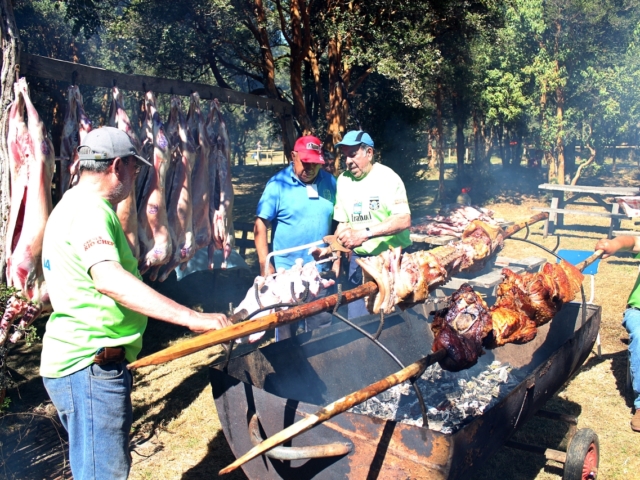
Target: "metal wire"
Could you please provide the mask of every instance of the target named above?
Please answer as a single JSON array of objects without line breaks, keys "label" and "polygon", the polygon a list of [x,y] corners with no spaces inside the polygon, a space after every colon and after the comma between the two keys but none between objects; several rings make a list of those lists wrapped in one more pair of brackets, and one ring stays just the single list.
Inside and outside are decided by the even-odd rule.
[{"label": "metal wire", "polygon": [[[404,364],[384,345],[376,338],[357,325],[340,315],[337,311],[342,299],[342,291],[341,284],[337,284],[337,299],[332,315],[360,333],[370,340],[394,360],[402,369],[406,368]],[[421,409],[424,428],[428,428],[428,422],[427,411],[423,396],[416,383],[415,378],[408,379],[415,391]]]}]

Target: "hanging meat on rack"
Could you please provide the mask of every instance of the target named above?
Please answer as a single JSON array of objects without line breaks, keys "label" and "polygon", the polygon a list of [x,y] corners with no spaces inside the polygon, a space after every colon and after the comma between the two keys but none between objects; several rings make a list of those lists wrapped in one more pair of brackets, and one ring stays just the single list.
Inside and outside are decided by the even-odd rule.
[{"label": "hanging meat on rack", "polygon": [[[74,91],[76,107],[77,109],[78,131],[78,145],[83,145],[84,140],[93,127],[92,122],[85,112],[83,98],[78,87]],[[77,154],[75,154],[69,169],[69,185],[62,188],[62,195],[69,188],[77,184],[79,172],[79,164]]]},{"label": "hanging meat on rack", "polygon": [[[139,258],[140,254],[140,250],[138,238],[138,231],[137,208],[135,182],[127,198],[116,205],[116,212],[122,226],[129,245],[135,257]],[[112,99],[109,118],[109,125],[117,128],[125,132],[130,138],[134,146],[137,153],[140,154],[140,142],[133,128],[129,118],[125,110],[121,91],[115,85],[112,89]]]},{"label": "hanging meat on rack", "polygon": [[70,172],[71,166],[75,159],[76,149],[79,143],[79,126],[77,97],[79,94],[78,86],[72,84],[67,91],[68,102],[63,125],[63,130],[60,149],[60,188],[59,197],[61,198],[64,193],[70,186],[71,181]]},{"label": "hanging meat on rack", "polygon": [[[10,342],[17,342],[24,334],[24,330],[41,314],[51,309],[42,270],[42,243],[46,222],[52,209],[51,188],[55,162],[52,142],[48,137],[46,129],[30,99],[26,80],[23,76],[14,86],[15,100],[10,109],[8,140],[10,151],[12,202],[9,225],[10,233],[7,237],[7,285],[19,291],[9,299],[5,312],[0,322],[0,345],[4,344],[10,332],[10,327],[19,319],[19,324],[10,338]],[[23,112],[25,107],[27,114],[26,130]]]},{"label": "hanging meat on rack", "polygon": [[573,300],[579,291],[583,278],[582,273],[574,266],[563,260],[559,264],[546,263],[540,272],[518,275],[508,269],[503,269],[504,281],[498,286],[496,303],[487,310],[486,304],[469,285],[465,284],[452,294],[450,306],[445,309],[435,312],[431,327],[435,336],[432,348],[433,352],[444,348],[447,352],[447,357],[440,362],[442,368],[452,371],[458,371],[472,366],[483,352],[483,347],[493,348],[510,343],[525,343],[531,341],[537,335],[537,327],[551,320],[564,304]]},{"label": "hanging meat on rack", "polygon": [[213,270],[213,250],[222,250],[223,254],[222,268],[226,268],[227,262],[234,244],[235,239],[232,214],[234,198],[229,153],[230,149],[228,132],[222,114],[218,100],[214,98],[210,104],[210,109],[207,121],[207,131],[212,148],[209,155],[210,201],[210,212],[212,224],[212,242],[209,246],[209,268]]},{"label": "hanging meat on rack", "polygon": [[422,302],[429,296],[429,291],[446,281],[453,272],[481,270],[490,256],[502,248],[504,233],[500,227],[487,224],[475,219],[464,231],[461,240],[429,251],[420,251],[413,253],[402,253],[400,248],[389,250],[377,256],[357,259],[357,263],[362,267],[365,282],[372,280],[376,282],[379,291],[373,296],[369,296],[366,301],[369,311],[373,313],[391,313],[395,305],[399,305],[403,308]]},{"label": "hanging meat on rack", "polygon": [[166,202],[166,177],[171,159],[170,147],[163,124],[157,111],[155,96],[151,91],[146,93],[146,111],[152,123],[153,129],[153,166],[149,168],[149,173],[143,188],[142,198],[138,208],[138,216],[140,251],[140,260],[139,267],[142,274],[146,273],[151,267],[162,265],[168,262],[171,254],[172,243],[168,225]]},{"label": "hanging meat on rack", "polygon": [[190,98],[190,105],[187,118],[187,125],[192,134],[197,146],[195,161],[192,173],[192,204],[193,230],[196,250],[206,247],[212,242],[212,223],[209,218],[210,200],[210,192],[209,157],[211,146],[206,129],[206,122],[200,108],[200,98],[198,92],[193,92]]},{"label": "hanging meat on rack", "polygon": [[159,268],[158,279],[163,282],[177,266],[190,260],[196,252],[193,231],[191,185],[191,178],[196,154],[194,142],[188,129],[183,112],[180,98],[174,95],[171,99],[170,117],[167,127],[167,132],[172,151],[172,174],[168,179],[167,204],[169,228],[172,239],[172,256],[168,263]]}]

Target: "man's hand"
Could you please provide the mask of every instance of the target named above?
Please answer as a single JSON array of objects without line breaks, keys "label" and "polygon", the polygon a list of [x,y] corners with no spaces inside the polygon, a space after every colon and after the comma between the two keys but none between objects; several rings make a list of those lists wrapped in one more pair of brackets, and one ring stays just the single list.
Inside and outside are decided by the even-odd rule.
[{"label": "man's hand", "polygon": [[596,243],[594,250],[601,250],[605,253],[601,256],[604,259],[616,253],[620,247],[616,248],[616,244],[613,240],[605,239],[601,239]]},{"label": "man's hand", "polygon": [[350,249],[352,249],[361,245],[369,238],[365,229],[355,230],[351,228],[347,228],[339,233],[338,237],[338,241],[344,246]]},{"label": "man's hand", "polygon": [[602,257],[603,259],[612,255],[621,250],[626,251],[640,252],[640,237],[630,236],[620,236],[613,239],[602,239],[598,241],[595,247],[595,250],[602,250],[604,253]]},{"label": "man's hand", "polygon": [[231,323],[224,314],[214,313],[201,313],[194,311],[193,312],[187,326],[192,332],[200,333],[212,330],[217,330],[225,327],[231,325]]}]

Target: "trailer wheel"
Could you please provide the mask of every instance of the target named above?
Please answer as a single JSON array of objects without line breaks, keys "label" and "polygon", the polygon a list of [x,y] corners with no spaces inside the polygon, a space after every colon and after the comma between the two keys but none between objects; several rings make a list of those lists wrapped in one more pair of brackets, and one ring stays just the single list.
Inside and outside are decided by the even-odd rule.
[{"label": "trailer wheel", "polygon": [[597,433],[590,429],[579,429],[571,440],[568,447],[566,455],[566,460],[564,468],[563,480],[595,480],[597,477],[599,461],[599,445]]}]

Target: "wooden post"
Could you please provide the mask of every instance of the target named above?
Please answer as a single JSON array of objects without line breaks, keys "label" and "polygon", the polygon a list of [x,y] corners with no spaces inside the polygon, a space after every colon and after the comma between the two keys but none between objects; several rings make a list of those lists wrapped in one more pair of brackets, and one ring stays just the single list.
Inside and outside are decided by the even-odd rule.
[{"label": "wooden post", "polygon": [[13,85],[16,79],[16,73],[19,69],[20,55],[20,45],[19,34],[14,15],[11,0],[0,0],[0,26],[2,53],[2,67],[0,77],[1,90],[0,95],[0,281],[4,281],[6,260],[5,241],[8,226],[6,220],[9,216],[10,201],[9,192],[10,179],[9,154],[7,142],[9,105],[13,100]]}]

